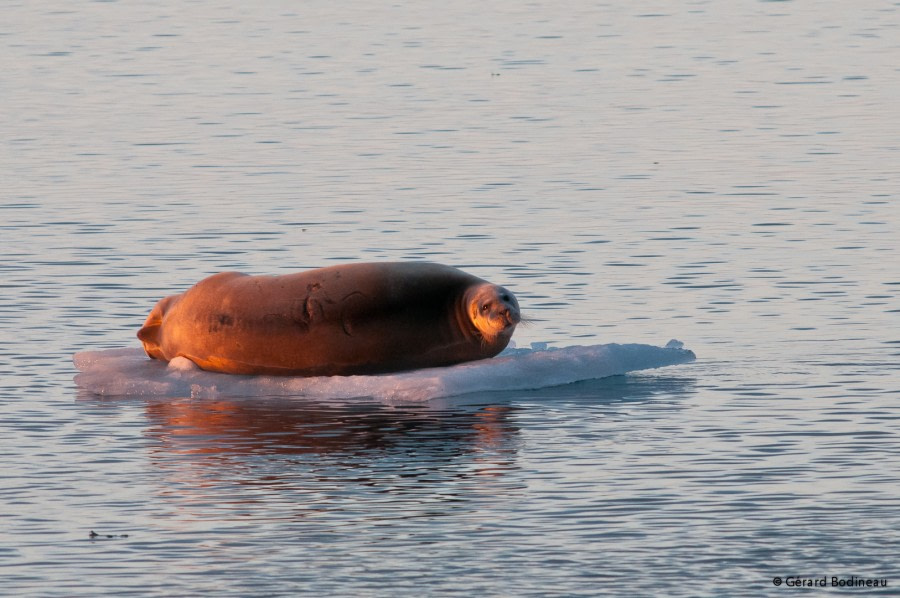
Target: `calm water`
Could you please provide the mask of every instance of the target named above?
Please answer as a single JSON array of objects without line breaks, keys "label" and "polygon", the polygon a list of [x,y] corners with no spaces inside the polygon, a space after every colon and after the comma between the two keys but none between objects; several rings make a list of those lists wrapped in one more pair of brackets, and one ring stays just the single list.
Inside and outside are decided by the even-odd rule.
[{"label": "calm water", "polygon": [[[163,2],[5,2],[0,27],[0,178],[0,420],[0,593],[19,596],[432,595],[795,595],[802,590],[772,584],[774,576],[887,578],[889,587],[854,592],[890,595],[900,587],[900,212],[900,3],[889,1],[758,2],[454,3]],[[512,288],[534,323],[516,332],[519,345],[682,341],[699,355],[695,364],[535,392],[491,393],[412,406],[284,398],[102,399],[79,392],[72,381],[75,351],[136,346],[135,332],[156,300],[219,270],[278,273],[352,260],[443,261]]]}]

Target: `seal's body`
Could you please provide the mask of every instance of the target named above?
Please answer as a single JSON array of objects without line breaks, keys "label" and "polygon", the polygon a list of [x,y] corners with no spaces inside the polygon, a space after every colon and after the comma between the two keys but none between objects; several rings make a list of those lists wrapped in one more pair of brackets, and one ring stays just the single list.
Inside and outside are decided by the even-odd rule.
[{"label": "seal's body", "polygon": [[347,264],[280,276],[253,276],[232,272],[211,275],[181,294],[159,300],[138,334],[149,357],[167,361],[181,355],[206,370],[238,374],[332,375],[372,374],[439,366],[491,357],[505,349],[520,318],[519,307],[512,292],[451,267],[432,263],[385,263]]}]

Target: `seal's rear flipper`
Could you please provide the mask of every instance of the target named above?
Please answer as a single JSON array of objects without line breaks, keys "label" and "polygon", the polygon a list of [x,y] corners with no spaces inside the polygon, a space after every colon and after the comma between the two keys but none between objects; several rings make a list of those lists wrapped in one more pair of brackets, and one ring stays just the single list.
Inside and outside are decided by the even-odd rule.
[{"label": "seal's rear flipper", "polygon": [[161,347],[161,328],[164,315],[174,300],[181,296],[179,295],[173,295],[160,300],[153,309],[146,320],[142,328],[138,331],[137,336],[142,343],[145,351],[149,357],[162,360],[167,361]]}]

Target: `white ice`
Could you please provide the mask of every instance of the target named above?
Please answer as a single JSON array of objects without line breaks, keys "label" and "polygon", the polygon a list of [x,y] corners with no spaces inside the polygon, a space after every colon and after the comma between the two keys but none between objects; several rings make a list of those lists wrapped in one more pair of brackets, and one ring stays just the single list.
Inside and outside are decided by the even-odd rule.
[{"label": "white ice", "polygon": [[495,358],[451,366],[372,376],[294,377],[268,376],[242,376],[205,372],[184,358],[176,358],[168,364],[148,358],[140,348],[133,348],[78,352],[74,356],[75,365],[81,372],[74,377],[77,386],[97,395],[163,396],[180,397],[251,396],[301,396],[326,399],[344,399],[360,397],[372,397],[383,400],[421,401],[476,392],[536,389],[690,362],[695,359],[694,353],[682,347],[682,343],[672,340],[664,347],[640,344],[611,344],[547,349],[544,343],[535,343],[531,349],[508,349]]}]

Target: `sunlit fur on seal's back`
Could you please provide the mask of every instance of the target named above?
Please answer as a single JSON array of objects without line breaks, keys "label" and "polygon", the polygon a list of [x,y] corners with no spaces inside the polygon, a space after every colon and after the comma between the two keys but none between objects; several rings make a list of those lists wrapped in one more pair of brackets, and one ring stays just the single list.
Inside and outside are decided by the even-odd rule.
[{"label": "sunlit fur on seal's back", "polygon": [[179,355],[210,371],[246,374],[334,375],[369,374],[445,365],[490,357],[504,350],[521,316],[513,293],[452,267],[424,262],[402,263],[391,262],[336,266],[281,276],[249,276],[237,273],[223,273],[211,276],[180,295],[165,298],[156,305],[138,335],[150,357],[167,361]]}]

